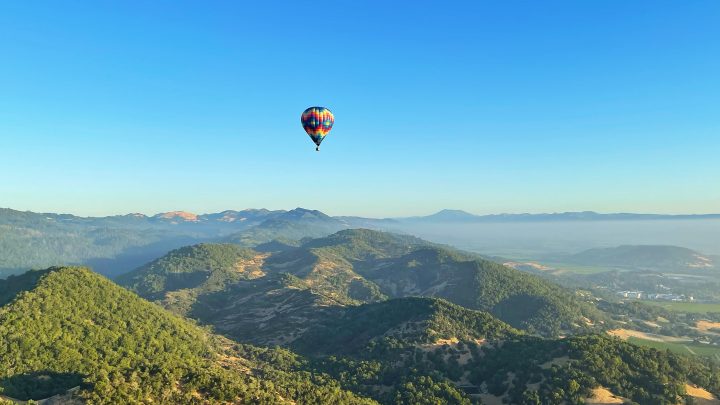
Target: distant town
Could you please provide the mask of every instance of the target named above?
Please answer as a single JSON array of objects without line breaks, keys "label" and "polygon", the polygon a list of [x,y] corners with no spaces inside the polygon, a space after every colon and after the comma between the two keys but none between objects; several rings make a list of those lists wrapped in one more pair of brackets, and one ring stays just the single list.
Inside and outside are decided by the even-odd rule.
[{"label": "distant town", "polygon": [[643,291],[639,291],[631,290],[629,291],[620,291],[616,292],[616,295],[622,298],[637,299],[654,300],[663,301],[686,302],[694,302],[694,296],[688,296],[683,294],[661,293],[646,293]]}]

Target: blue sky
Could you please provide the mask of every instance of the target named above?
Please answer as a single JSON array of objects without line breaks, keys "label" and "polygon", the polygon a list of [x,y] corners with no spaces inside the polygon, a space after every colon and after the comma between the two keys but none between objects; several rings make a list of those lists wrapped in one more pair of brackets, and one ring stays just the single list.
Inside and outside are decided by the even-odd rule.
[{"label": "blue sky", "polygon": [[[64,212],[87,215],[178,210],[205,212],[251,207],[290,208],[301,206],[336,214],[386,216],[425,214],[444,208],[457,208],[476,213],[569,211],[691,213],[720,212],[720,12],[720,1],[531,1],[405,2],[343,1],[334,2],[40,1],[0,1],[0,206],[26,210]],[[310,105],[325,105],[335,113],[336,124],[318,154],[298,123],[301,112]]]}]

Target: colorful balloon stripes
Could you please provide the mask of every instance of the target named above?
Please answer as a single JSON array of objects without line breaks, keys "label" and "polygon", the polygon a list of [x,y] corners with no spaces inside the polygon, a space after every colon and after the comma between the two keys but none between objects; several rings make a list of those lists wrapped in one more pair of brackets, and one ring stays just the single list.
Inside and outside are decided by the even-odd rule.
[{"label": "colorful balloon stripes", "polygon": [[319,147],[320,144],[331,129],[334,123],[334,117],[331,111],[324,107],[309,107],[302,113],[301,120],[302,126],[315,144]]}]

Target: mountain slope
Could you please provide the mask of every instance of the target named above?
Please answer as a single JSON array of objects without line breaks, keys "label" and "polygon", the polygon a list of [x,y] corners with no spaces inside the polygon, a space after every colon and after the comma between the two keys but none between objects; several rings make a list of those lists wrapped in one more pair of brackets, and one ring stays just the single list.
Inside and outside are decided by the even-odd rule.
[{"label": "mountain slope", "polygon": [[372,302],[388,298],[380,290],[379,286],[357,272],[357,267],[369,262],[406,253],[423,246],[433,245],[428,242],[411,236],[394,234],[363,229],[351,229],[340,231],[327,237],[309,240],[296,249],[270,256],[266,261],[265,269],[269,273],[289,273],[305,281],[313,291],[346,304],[355,304],[363,302]]},{"label": "mountain slope", "polygon": [[225,241],[251,247],[277,239],[298,240],[309,237],[318,237],[328,235],[348,227],[345,222],[331,217],[319,211],[297,208],[268,219],[259,224],[239,233],[228,236]]},{"label": "mountain slope", "polygon": [[546,336],[558,335],[569,331],[586,329],[585,318],[600,320],[602,315],[590,305],[581,301],[570,292],[544,279],[503,266],[499,264],[439,247],[429,247],[416,250],[403,256],[363,263],[355,267],[357,272],[380,287],[381,291],[391,297],[416,296],[429,296],[443,298],[467,308],[484,310],[515,327]]},{"label": "mountain slope", "polygon": [[[197,294],[186,313],[190,317],[213,326],[215,330],[238,341],[271,346],[278,345],[288,345],[326,318],[334,316],[342,309],[343,303],[313,291],[304,281],[286,274],[268,276],[258,279],[238,282],[220,291],[207,294]],[[169,293],[161,303],[170,310],[180,312],[177,297],[186,293],[184,290],[176,293]]]},{"label": "mountain slope", "polygon": [[[516,327],[547,336],[589,329],[589,321],[602,321],[602,315],[589,304],[583,302],[568,291],[543,279],[484,260],[478,256],[427,242],[414,237],[361,229],[357,230],[343,230],[327,237],[307,241],[300,246],[268,255],[220,245],[205,248],[242,251],[254,260],[257,277],[265,275],[275,281],[247,283],[238,281],[249,278],[234,273],[231,259],[225,267],[223,282],[214,282],[213,294],[205,287],[209,269],[217,266],[204,252],[191,249],[182,251],[193,257],[186,257],[177,253],[158,260],[119,280],[148,299],[161,300],[167,308],[222,328],[222,320],[232,318],[231,325],[249,325],[242,319],[252,319],[249,314],[233,315],[231,311],[242,312],[241,308],[228,304],[248,299],[252,308],[260,308],[264,299],[274,308],[289,297],[299,294],[297,289],[306,290],[297,321],[288,323],[302,329],[301,322],[312,318],[307,312],[321,305],[343,306],[381,301],[389,297],[425,296],[443,298],[467,308],[487,311]],[[187,281],[167,283],[179,266],[176,255],[189,265],[181,274],[183,278],[191,275],[193,283]],[[277,319],[290,319],[289,311],[282,314],[265,313],[263,328],[276,324]],[[292,275],[295,281],[292,290],[276,280],[284,274]],[[281,336],[294,336],[289,341],[296,339],[299,332],[291,333],[284,327]],[[233,336],[242,336],[236,327],[224,329]]]},{"label": "mountain slope", "polygon": [[716,268],[717,265],[711,257],[683,247],[654,245],[624,245],[619,247],[590,249],[568,257],[564,261],[583,265],[620,267],[636,269],[655,270],[699,270]]},{"label": "mountain slope", "polygon": [[[80,387],[72,396],[98,403],[133,403],[142,402],[175,403],[207,402],[211,403],[232,402],[278,403],[305,395],[318,399],[330,395],[336,399],[359,403],[365,401],[339,389],[330,381],[324,386],[310,383],[306,376],[283,373],[278,381],[262,380],[252,374],[259,365],[238,357],[230,346],[223,347],[222,340],[142,299],[84,268],[55,268],[14,278],[13,282],[21,292],[11,301],[0,307],[0,383],[5,395],[19,399],[40,398],[64,392],[75,387]],[[0,291],[6,282],[0,281]]]},{"label": "mountain slope", "polygon": [[[720,369],[715,365],[597,335],[576,336],[557,340],[546,340],[522,335],[486,313],[468,310],[438,299],[406,298],[344,308],[340,314],[328,317],[312,327],[314,333],[296,342],[296,346],[313,354],[310,360],[283,349],[269,349],[234,343],[210,334],[82,268],[55,268],[0,281],[0,291],[6,291],[10,281],[17,295],[0,307],[0,387],[5,395],[18,399],[39,398],[60,394],[62,402],[85,401],[93,403],[309,403],[373,404],[365,395],[387,404],[433,403],[470,404],[470,395],[485,402],[498,401],[521,404],[546,403],[581,403],[596,387],[603,386],[640,404],[676,404],[686,396],[685,384],[696,384],[716,395],[720,393]],[[266,279],[241,280],[237,284],[256,283]],[[285,286],[291,286],[298,280],[290,279]]]},{"label": "mountain slope", "polygon": [[[570,292],[548,281],[454,249],[430,243],[414,237],[368,230],[344,230],[328,237],[309,241],[298,249],[267,259],[268,268],[279,267],[311,282],[315,290],[340,291],[350,295],[352,282],[378,288],[381,294],[389,297],[426,296],[443,298],[468,308],[488,311],[515,327],[548,336],[557,335],[570,330],[583,330],[587,328],[587,318],[601,321],[602,315],[590,305],[582,302]],[[366,302],[372,301],[356,296],[350,297]]]},{"label": "mountain slope", "polygon": [[337,311],[331,316],[326,317],[309,332],[293,343],[292,347],[302,352],[317,354],[335,354],[356,355],[366,350],[372,350],[372,345],[393,342],[395,346],[412,347],[423,344],[431,344],[442,339],[483,340],[487,339],[496,340],[517,336],[519,332],[485,312],[470,310],[440,299],[411,297],[387,300],[382,302],[347,307],[342,311]]},{"label": "mountain slope", "polygon": [[118,283],[126,286],[142,296],[151,299],[157,299],[163,296],[166,292],[192,288],[201,291],[210,291],[222,289],[226,285],[241,279],[247,279],[256,278],[264,275],[261,269],[264,260],[267,255],[231,244],[198,244],[177,249],[129,273],[122,275],[117,278]]}]

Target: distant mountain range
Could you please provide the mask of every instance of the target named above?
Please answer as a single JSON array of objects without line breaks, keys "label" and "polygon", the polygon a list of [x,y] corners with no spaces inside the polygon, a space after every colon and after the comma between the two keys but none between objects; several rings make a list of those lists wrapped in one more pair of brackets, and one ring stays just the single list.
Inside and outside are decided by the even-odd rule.
[{"label": "distant mountain range", "polygon": [[69,214],[37,213],[26,211],[19,211],[6,208],[0,208],[0,224],[9,224],[20,225],[28,223],[49,223],[54,222],[70,224],[105,226],[121,225],[132,226],[144,226],[148,224],[167,224],[171,225],[192,224],[222,223],[227,224],[247,222],[256,223],[274,215],[280,214],[286,211],[272,211],[264,209],[249,209],[238,211],[229,210],[218,213],[206,214],[198,214],[182,211],[172,211],[149,216],[138,213],[101,217],[82,217]]},{"label": "distant mountain range", "polygon": [[700,219],[720,219],[720,214],[683,214],[677,215],[655,214],[617,213],[611,213],[603,214],[590,211],[576,212],[551,213],[531,214],[527,213],[515,214],[504,214],[476,215],[460,210],[455,210],[445,209],[431,215],[427,216],[396,218],[397,221],[418,222],[436,222],[440,223],[445,222],[465,222],[469,223],[478,222],[531,222],[554,221],[611,221],[634,220],[677,220]]},{"label": "distant mountain range", "polygon": [[20,211],[7,208],[0,208],[0,224],[11,224],[18,225],[35,222],[50,221],[65,223],[105,226],[120,225],[142,226],[148,224],[188,225],[195,226],[214,224],[234,224],[242,228],[249,224],[256,224],[268,219],[285,215],[285,219],[307,219],[312,217],[333,218],[346,224],[350,227],[358,227],[362,224],[383,224],[390,225],[405,221],[459,222],[466,221],[529,221],[568,220],[648,220],[671,219],[720,219],[720,214],[653,214],[631,213],[599,213],[591,211],[531,214],[527,213],[512,213],[477,215],[461,210],[445,209],[431,215],[423,216],[384,218],[376,218],[352,216],[343,216],[331,217],[319,211],[301,208],[290,210],[247,209],[239,210],[228,210],[216,213],[200,214],[183,211],[173,211],[160,213],[150,216],[138,213],[100,217],[83,217],[70,214],[44,213],[36,213],[28,211]]},{"label": "distant mountain range", "polygon": [[98,272],[112,276],[126,272],[179,247],[204,242],[220,242],[233,243],[262,250],[276,250],[299,245],[302,239],[326,236],[343,229],[362,228],[398,232],[414,232],[418,225],[523,222],[657,220],[686,219],[715,219],[720,215],[686,215],[600,214],[589,212],[549,214],[512,214],[477,216],[459,210],[444,210],[430,216],[388,219],[379,219],[345,216],[333,217],[316,210],[297,208],[289,211],[260,209],[232,210],[208,214],[197,214],[181,211],[166,212],[151,216],[132,214],[103,217],[82,217],[65,214],[23,212],[9,209],[0,209],[0,277],[34,268],[71,264],[92,266]]}]

